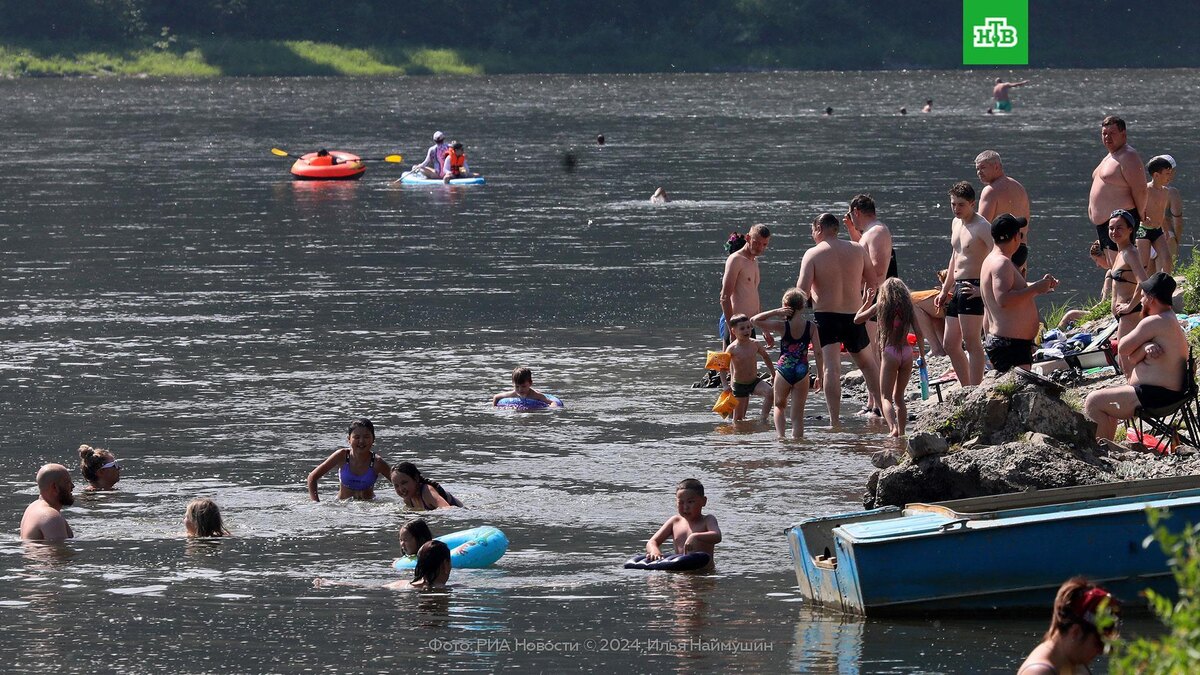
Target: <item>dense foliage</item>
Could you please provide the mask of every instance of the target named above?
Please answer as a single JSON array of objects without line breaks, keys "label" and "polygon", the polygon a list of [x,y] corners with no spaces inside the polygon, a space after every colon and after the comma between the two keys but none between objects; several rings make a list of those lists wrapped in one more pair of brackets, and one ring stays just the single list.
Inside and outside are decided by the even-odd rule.
[{"label": "dense foliage", "polygon": [[[423,4],[383,0],[87,0],[0,0],[0,45],[30,49],[33,59],[96,48],[157,49],[202,58],[225,43],[315,42],[346,48],[387,48],[380,62],[387,65],[398,49],[450,50],[495,71],[638,71],[785,68],[855,68],[955,67],[961,64],[961,4],[957,2],[896,2],[847,0],[557,0],[537,2],[510,0],[448,0]],[[1200,63],[1194,42],[1200,19],[1189,1],[1171,0],[1148,5],[1127,0],[1064,0],[1030,3],[1031,66],[1194,66]]]}]

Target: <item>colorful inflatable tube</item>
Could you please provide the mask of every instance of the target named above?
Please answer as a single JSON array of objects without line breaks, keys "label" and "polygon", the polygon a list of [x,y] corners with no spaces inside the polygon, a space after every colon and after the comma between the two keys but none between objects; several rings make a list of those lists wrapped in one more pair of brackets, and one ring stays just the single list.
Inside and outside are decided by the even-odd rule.
[{"label": "colorful inflatable tube", "polygon": [[670,555],[655,561],[648,561],[646,555],[639,555],[630,559],[624,564],[624,568],[631,569],[666,571],[693,571],[703,569],[711,564],[712,558],[708,553],[700,552]]},{"label": "colorful inflatable tube", "polygon": [[[482,568],[490,566],[500,559],[508,549],[509,541],[502,531],[492,526],[482,526],[456,532],[435,538],[445,543],[451,550],[451,568]],[[394,561],[393,566],[396,570],[412,570],[416,563],[416,556],[405,556]]]},{"label": "colorful inflatable tube", "polygon": [[324,164],[317,160],[318,156],[315,152],[304,155],[292,165],[291,172],[297,180],[358,180],[366,170],[365,164],[361,161],[359,156],[344,151],[330,151],[329,156],[337,158],[338,164]]},{"label": "colorful inflatable tube", "polygon": [[555,396],[548,394],[543,394],[552,402],[548,403],[537,399],[530,398],[514,397],[503,398],[496,402],[496,407],[523,410],[529,410],[551,408],[564,408],[562,400]]}]

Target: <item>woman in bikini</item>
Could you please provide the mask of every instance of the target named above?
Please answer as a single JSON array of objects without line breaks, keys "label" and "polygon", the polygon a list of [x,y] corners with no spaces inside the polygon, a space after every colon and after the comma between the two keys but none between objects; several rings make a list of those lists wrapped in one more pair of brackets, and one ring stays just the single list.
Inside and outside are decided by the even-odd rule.
[{"label": "woman in bikini", "polygon": [[443,508],[462,507],[462,503],[443,488],[436,482],[423,477],[415,465],[409,462],[402,462],[391,470],[391,479],[398,495],[402,497],[405,505],[410,509],[429,511]]},{"label": "woman in bikini", "polygon": [[347,440],[349,447],[336,450],[307,476],[307,485],[309,496],[312,501],[320,501],[317,489],[317,481],[330,471],[337,469],[340,481],[338,499],[351,499],[369,500],[374,498],[374,483],[382,476],[388,476],[391,472],[390,468],[383,458],[372,451],[375,438],[374,427],[370,420],[364,418],[355,421],[350,425]]},{"label": "woman in bikini", "polygon": [[751,320],[753,325],[763,331],[780,334],[780,354],[773,383],[774,425],[779,439],[785,438],[786,422],[786,411],[790,401],[792,412],[793,439],[802,439],[804,430],[804,408],[810,388],[810,373],[814,376],[811,386],[812,391],[820,390],[821,349],[813,350],[817,361],[815,370],[809,367],[809,344],[820,344],[816,325],[801,315],[808,302],[807,294],[797,288],[791,288],[782,296],[782,307],[755,315]]},{"label": "woman in bikini", "polygon": [[[1116,336],[1118,342],[1136,327],[1142,316],[1141,291],[1138,285],[1149,277],[1142,265],[1134,237],[1136,229],[1135,218],[1128,210],[1116,210],[1111,215],[1108,226],[1109,236],[1117,245],[1118,251],[1113,264],[1108,274],[1112,281],[1112,315],[1119,321]],[[1127,372],[1129,368],[1126,358],[1119,356],[1118,360],[1123,372]]]}]

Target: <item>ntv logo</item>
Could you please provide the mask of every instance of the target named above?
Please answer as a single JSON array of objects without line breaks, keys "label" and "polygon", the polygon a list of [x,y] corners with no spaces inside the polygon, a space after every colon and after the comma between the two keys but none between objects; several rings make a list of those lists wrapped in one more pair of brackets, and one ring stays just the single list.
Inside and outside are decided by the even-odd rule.
[{"label": "ntv logo", "polygon": [[984,19],[984,25],[973,26],[973,48],[1012,48],[1018,46],[1018,29],[1009,25],[1005,17]]}]

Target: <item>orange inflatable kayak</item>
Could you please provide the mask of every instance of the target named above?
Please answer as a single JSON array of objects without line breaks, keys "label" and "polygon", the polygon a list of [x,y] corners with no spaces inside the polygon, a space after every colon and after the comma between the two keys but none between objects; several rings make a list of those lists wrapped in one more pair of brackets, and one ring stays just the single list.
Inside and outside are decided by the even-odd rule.
[{"label": "orange inflatable kayak", "polygon": [[361,177],[367,168],[358,156],[344,151],[329,151],[329,156],[338,159],[336,164],[313,163],[318,157],[315,152],[304,155],[292,165],[291,172],[297,180],[355,180]]}]

